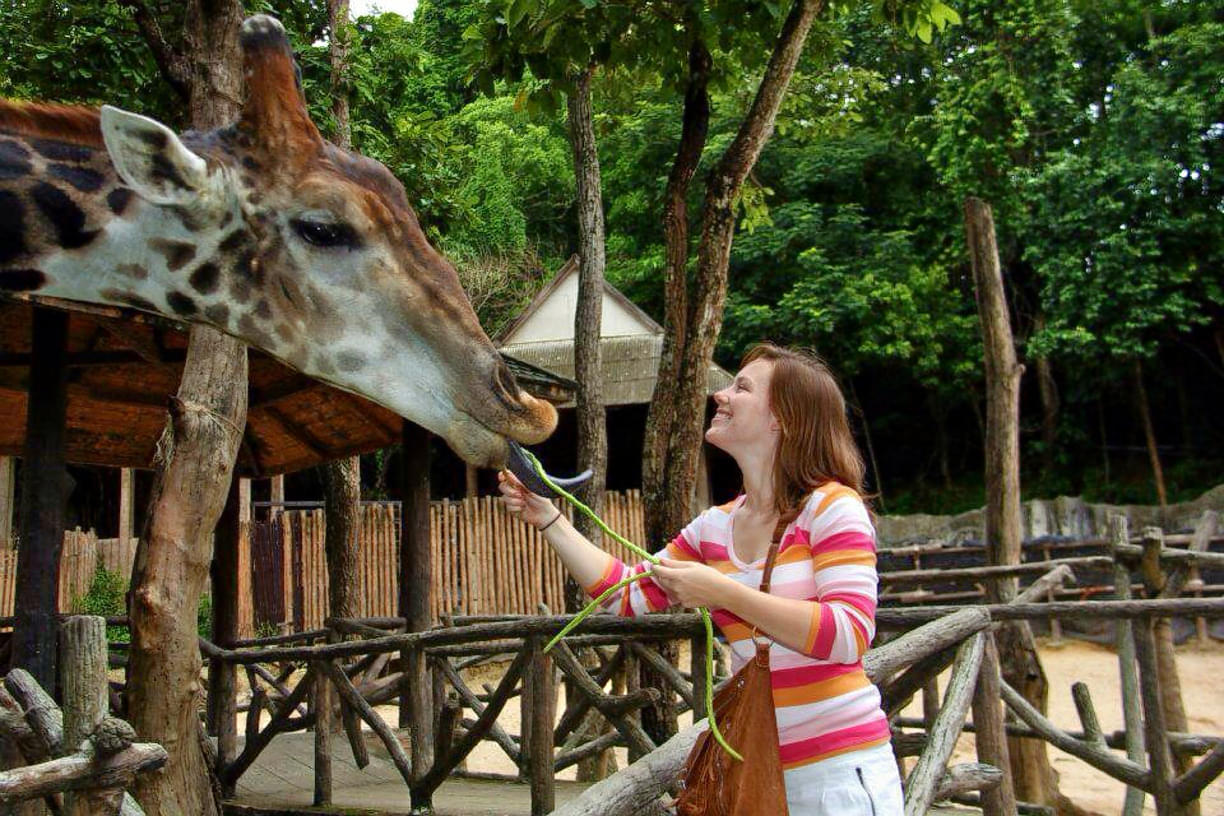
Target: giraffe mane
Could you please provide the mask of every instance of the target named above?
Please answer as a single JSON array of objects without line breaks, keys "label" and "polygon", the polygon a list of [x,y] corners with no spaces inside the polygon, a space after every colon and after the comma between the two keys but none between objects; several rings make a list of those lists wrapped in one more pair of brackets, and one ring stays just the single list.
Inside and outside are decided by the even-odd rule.
[{"label": "giraffe mane", "polygon": [[104,146],[101,130],[99,109],[92,107],[45,103],[24,102],[0,99],[0,129],[31,137],[42,138],[99,148]]}]

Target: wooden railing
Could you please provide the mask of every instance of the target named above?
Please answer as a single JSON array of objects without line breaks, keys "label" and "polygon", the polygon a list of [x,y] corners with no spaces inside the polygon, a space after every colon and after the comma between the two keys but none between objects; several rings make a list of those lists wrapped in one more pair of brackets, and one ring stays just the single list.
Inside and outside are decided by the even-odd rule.
[{"label": "wooden railing", "polygon": [[[403,620],[383,617],[330,620],[319,630],[286,637],[241,642],[228,650],[202,645],[214,664],[244,668],[252,691],[246,710],[245,744],[237,750],[237,698],[223,706],[231,725],[219,729],[219,777],[231,789],[276,734],[315,727],[318,776],[329,775],[330,727],[315,726],[332,709],[318,702],[334,688],[356,762],[363,765],[366,749],[360,738],[361,719],[379,736],[410,790],[414,812],[428,812],[434,793],[482,739],[494,742],[515,764],[531,787],[533,815],[554,811],[553,776],[557,770],[613,746],[625,746],[638,761],[555,811],[559,816],[607,816],[666,795],[701,724],[657,747],[640,727],[639,710],[665,692],[677,695],[681,709],[704,710],[704,659],[704,634],[695,615],[649,615],[636,620],[594,615],[548,655],[541,646],[569,617],[547,616],[455,616],[448,625],[421,632],[403,632]],[[1073,565],[1055,564],[1008,605],[882,607],[876,615],[880,632],[903,633],[869,651],[863,664],[878,686],[894,729],[894,749],[898,756],[919,756],[906,783],[906,816],[918,816],[943,797],[974,802],[997,814],[1005,775],[1005,735],[1040,738],[1156,800],[1159,816],[1178,816],[1224,768],[1224,742],[1217,736],[1189,734],[1169,727],[1160,702],[1174,678],[1161,662],[1162,621],[1174,616],[1224,620],[1224,598],[1181,598],[1191,566],[1215,561],[1200,536],[1185,549],[1170,548],[1149,530],[1134,545],[1121,528],[1112,547],[1119,587],[1131,587],[1139,574],[1150,597],[1101,601],[1048,601],[1073,575]],[[1100,732],[1089,689],[1078,683],[1075,692],[1081,721],[1074,731],[1054,724],[1003,681],[993,643],[993,627],[1010,620],[1047,620],[1064,616],[1120,621],[1118,644],[1124,665],[1134,666],[1133,683],[1123,689],[1127,729],[1107,736]],[[667,689],[642,689],[626,682],[624,694],[611,691],[617,673],[636,678],[634,666],[644,660],[663,668]],[[921,720],[901,718],[900,710],[950,665],[953,673],[942,699],[930,694]],[[947,763],[961,730],[975,730],[979,762],[948,769]],[[373,707],[398,699],[411,742],[408,750]],[[465,677],[466,668],[495,659],[505,668],[497,685],[475,688]],[[670,667],[657,653],[661,641],[689,640],[692,663]],[[522,707],[522,734],[511,734],[497,725],[498,714],[517,695]],[[577,691],[558,720],[555,715],[554,669]],[[577,726],[594,709],[607,726],[579,733]],[[1128,746],[1126,759],[1107,751],[1108,744]],[[1004,723],[1004,705],[1020,722]],[[315,790],[330,790],[329,778],[320,778]],[[996,580],[1002,572],[977,575],[976,580]]]}]

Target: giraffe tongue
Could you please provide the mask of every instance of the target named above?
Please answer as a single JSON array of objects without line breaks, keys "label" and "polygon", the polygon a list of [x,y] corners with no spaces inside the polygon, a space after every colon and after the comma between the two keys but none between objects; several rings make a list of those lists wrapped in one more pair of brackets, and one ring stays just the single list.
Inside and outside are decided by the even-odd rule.
[{"label": "giraffe tongue", "polygon": [[[516,442],[508,440],[510,454],[507,468],[532,492],[548,498],[556,498],[560,495],[541,479],[525,450]],[[568,491],[588,480],[592,475],[592,471],[589,468],[576,476],[569,478],[558,478],[548,475],[552,482],[558,486]]]}]

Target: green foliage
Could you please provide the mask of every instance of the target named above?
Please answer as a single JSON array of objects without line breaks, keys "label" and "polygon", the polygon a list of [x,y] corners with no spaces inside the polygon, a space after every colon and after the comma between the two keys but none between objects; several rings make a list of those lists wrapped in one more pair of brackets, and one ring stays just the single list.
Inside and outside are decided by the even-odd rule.
[{"label": "green foliage", "polygon": [[[95,572],[88,589],[84,595],[73,599],[70,608],[74,614],[108,617],[118,617],[127,615],[126,597],[129,587],[128,580],[118,572],[99,567]],[[130,636],[128,628],[123,626],[107,626],[107,639],[112,642],[129,642]]]},{"label": "green foliage", "polygon": [[[0,4],[0,40],[6,44],[0,51],[0,96],[96,104],[106,102],[174,123],[182,121],[180,101],[160,76],[152,55],[139,35],[128,7],[117,0],[65,3],[52,0],[21,0]],[[166,30],[175,30],[181,23],[180,11],[171,4]]]},{"label": "green foliage", "polygon": [[1224,262],[1224,220],[1220,216],[1224,190],[1215,176],[1224,159],[1224,88],[1218,80],[1224,60],[1224,24],[1191,24],[1145,45],[1143,58],[1121,64],[1111,78],[1100,103],[1085,115],[1084,136],[1057,152],[1034,184],[1044,239],[1029,246],[1027,255],[1042,277],[1043,293],[1050,317],[1049,327],[1032,341],[1035,353],[1114,358],[1153,357],[1169,333],[1185,333],[1218,317],[1224,304],[1224,282],[1218,272]]},{"label": "green foliage", "polygon": [[200,637],[211,640],[212,636],[212,602],[210,594],[205,594],[201,596],[197,613],[197,631]]},{"label": "green foliage", "polygon": [[[1144,358],[1171,494],[1190,495],[1217,478],[1224,429],[1212,407],[1224,396],[1224,257],[1224,203],[1218,172],[1224,165],[1224,27],[1217,5],[1199,0],[1153,5],[1133,1],[870,0],[834,3],[815,23],[768,146],[736,201],[738,225],[718,360],[732,366],[747,346],[763,338],[817,348],[842,374],[875,439],[889,510],[961,510],[981,503],[981,350],[963,235],[961,203],[971,193],[992,201],[1024,375],[1025,495],[1077,492],[1112,501],[1151,499],[1131,392],[1121,385],[1133,359]],[[587,0],[422,0],[412,21],[387,13],[353,21],[348,85],[355,149],[382,161],[401,179],[430,239],[452,259],[486,329],[496,335],[576,247],[573,182],[563,97],[578,72],[591,69],[607,226],[607,278],[658,319],[662,317],[663,197],[676,148],[690,44],[700,37],[712,54],[710,130],[688,203],[691,242],[697,242],[704,179],[737,130],[789,3],[742,0],[632,4]],[[178,124],[185,108],[163,80],[121,0],[26,0],[0,5],[0,94],[118,104]],[[262,0],[247,7],[277,12],[291,32],[312,114],[326,135],[333,131],[325,3]],[[1041,356],[1052,364],[1061,404],[1054,451],[1043,450],[1033,361]],[[156,4],[163,30],[172,41],[182,28],[180,6]],[[1049,452],[1055,469],[1044,473],[1031,464]]]}]

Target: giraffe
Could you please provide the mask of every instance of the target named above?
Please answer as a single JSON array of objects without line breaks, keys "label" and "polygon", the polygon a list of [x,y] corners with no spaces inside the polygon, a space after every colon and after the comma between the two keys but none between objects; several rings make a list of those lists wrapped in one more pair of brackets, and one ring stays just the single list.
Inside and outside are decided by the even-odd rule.
[{"label": "giraffe", "polygon": [[285,29],[272,16],[256,15],[245,20],[240,31],[248,98],[237,122],[214,131],[177,133],[152,119],[105,105],[99,109],[0,100],[0,295],[36,301],[45,297],[124,307],[215,327],[313,377],[365,397],[442,436],[461,458],[477,466],[502,466],[511,440],[530,444],[547,438],[557,421],[553,406],[522,391],[480,326],[452,265],[428,243],[401,185],[383,164],[325,142],[308,115]]}]

